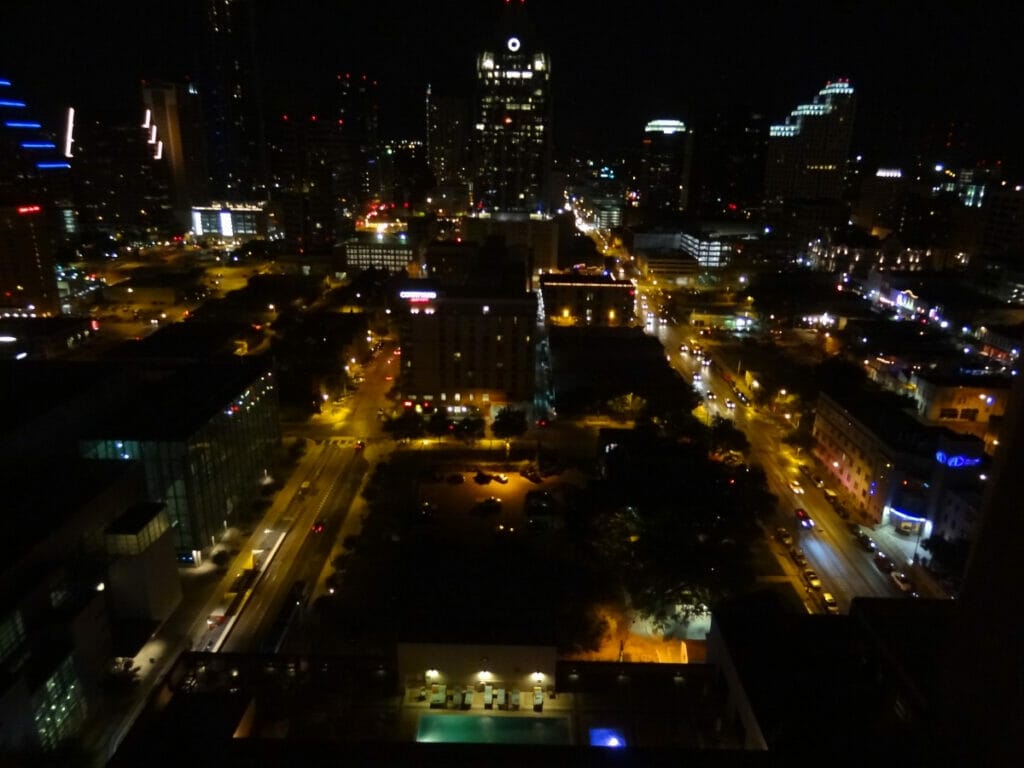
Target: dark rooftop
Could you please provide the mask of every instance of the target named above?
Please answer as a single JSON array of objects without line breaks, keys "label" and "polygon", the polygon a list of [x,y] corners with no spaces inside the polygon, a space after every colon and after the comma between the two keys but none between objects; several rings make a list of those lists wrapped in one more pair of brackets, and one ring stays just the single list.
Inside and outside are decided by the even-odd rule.
[{"label": "dark rooftop", "polygon": [[264,368],[250,361],[184,367],[170,372],[167,376],[134,393],[135,397],[83,435],[82,439],[122,439],[164,441],[187,439],[238,397],[265,372]]},{"label": "dark rooftop", "polygon": [[135,535],[147,525],[166,505],[161,502],[141,502],[134,505],[107,527],[105,533],[113,535]]}]

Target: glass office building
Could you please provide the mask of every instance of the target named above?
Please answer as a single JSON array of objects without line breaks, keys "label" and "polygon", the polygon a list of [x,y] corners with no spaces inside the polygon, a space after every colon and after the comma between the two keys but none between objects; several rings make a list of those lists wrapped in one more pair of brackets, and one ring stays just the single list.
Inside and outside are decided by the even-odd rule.
[{"label": "glass office building", "polygon": [[278,399],[271,372],[253,373],[251,369],[229,366],[219,369],[205,366],[200,370],[180,371],[157,383],[152,389],[140,393],[140,403],[127,404],[117,422],[101,426],[98,434],[81,442],[81,454],[87,458],[134,460],[144,465],[148,493],[152,500],[165,503],[179,553],[192,553],[210,546],[224,529],[238,523],[240,509],[258,493],[258,482],[270,467],[273,451],[280,438]]}]

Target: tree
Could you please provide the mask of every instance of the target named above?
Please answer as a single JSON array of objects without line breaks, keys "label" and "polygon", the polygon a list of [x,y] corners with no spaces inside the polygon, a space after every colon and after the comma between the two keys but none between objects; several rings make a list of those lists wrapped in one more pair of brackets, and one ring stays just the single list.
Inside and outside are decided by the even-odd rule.
[{"label": "tree", "polygon": [[745,452],[749,449],[749,442],[745,434],[734,425],[732,421],[717,415],[712,422],[710,438],[712,447],[721,450],[731,450]]},{"label": "tree", "polygon": [[645,408],[647,400],[631,392],[619,396],[612,399],[607,402],[607,406],[613,417],[623,421],[635,419],[640,412]]},{"label": "tree", "polygon": [[396,418],[390,419],[384,423],[383,429],[396,438],[414,438],[419,437],[423,434],[424,428],[423,419],[421,415],[411,410],[407,410]]},{"label": "tree", "polygon": [[455,431],[461,438],[468,439],[482,438],[484,435],[485,422],[483,417],[479,415],[469,415],[455,423]]},{"label": "tree", "polygon": [[503,407],[497,413],[491,428],[492,433],[495,437],[502,438],[521,436],[527,429],[527,423],[526,412],[508,407]]},{"label": "tree", "polygon": [[439,437],[449,434],[454,431],[454,423],[443,409],[436,409],[427,420],[425,427],[428,434]]}]

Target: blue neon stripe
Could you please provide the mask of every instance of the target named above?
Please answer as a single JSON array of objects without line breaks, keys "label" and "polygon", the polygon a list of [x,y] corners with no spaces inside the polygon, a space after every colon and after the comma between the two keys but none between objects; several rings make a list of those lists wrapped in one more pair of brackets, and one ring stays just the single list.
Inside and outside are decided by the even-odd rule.
[{"label": "blue neon stripe", "polygon": [[68,169],[71,167],[69,163],[65,162],[41,162],[36,164],[38,169]]},{"label": "blue neon stripe", "polygon": [[41,124],[36,122],[29,122],[7,121],[5,123],[6,127],[11,128],[26,128],[37,129],[41,128]]},{"label": "blue neon stripe", "polygon": [[26,106],[25,102],[20,101],[8,100],[0,100],[0,107],[10,107],[23,108]]},{"label": "blue neon stripe", "polygon": [[0,87],[9,87],[11,86],[11,82],[9,80],[1,79],[0,80]]},{"label": "blue neon stripe", "polygon": [[56,149],[56,145],[54,143],[38,142],[23,142],[20,146],[24,149]]}]

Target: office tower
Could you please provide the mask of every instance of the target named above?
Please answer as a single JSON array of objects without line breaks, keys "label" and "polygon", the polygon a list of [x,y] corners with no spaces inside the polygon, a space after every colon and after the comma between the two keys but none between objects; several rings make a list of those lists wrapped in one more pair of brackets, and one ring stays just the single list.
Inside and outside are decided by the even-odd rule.
[{"label": "office tower", "polygon": [[437,95],[432,87],[428,84],[426,102],[426,130],[428,161],[438,185],[457,185],[466,183],[468,154],[467,150],[469,111],[467,100],[457,97]]},{"label": "office tower", "polygon": [[739,215],[750,206],[760,205],[764,188],[765,159],[769,128],[765,116],[748,108],[738,106],[718,111],[700,132],[697,139],[691,184],[690,209],[709,217]]},{"label": "office tower", "polygon": [[69,111],[63,138],[59,139],[44,128],[9,80],[0,78],[0,312],[19,314],[51,314],[58,310],[58,296],[53,255],[73,225],[68,174],[72,145],[73,110]]},{"label": "office tower", "polygon": [[477,58],[477,109],[475,129],[476,160],[475,164],[474,199],[478,210],[527,213],[546,212],[549,208],[549,182],[552,146],[551,126],[550,58],[540,48],[533,30],[526,17],[524,2],[511,3],[507,1],[496,38]]},{"label": "office tower", "polygon": [[133,240],[149,230],[180,234],[187,224],[187,210],[179,211],[177,217],[173,216],[170,189],[172,183],[168,165],[158,158],[163,151],[158,139],[154,138],[152,120],[149,128],[143,127],[143,116],[139,112],[139,119],[127,124],[113,124],[97,120],[90,115],[80,114],[75,133],[75,160],[71,174],[79,228],[86,241],[106,242],[108,238],[126,235]]},{"label": "office tower", "polygon": [[339,119],[321,119],[316,115],[282,115],[279,121],[274,124],[271,143],[272,201],[287,243],[301,252],[331,247],[339,234],[340,214],[338,201],[343,195],[339,181],[344,175],[343,170],[348,157]]},{"label": "office tower", "polygon": [[171,203],[176,218],[186,224],[191,206],[209,200],[207,189],[208,174],[206,166],[205,145],[202,134],[202,116],[198,91],[193,83],[184,84],[144,82],[142,88],[144,110],[142,128],[148,131],[154,142],[153,159],[166,165]]},{"label": "office tower", "polygon": [[641,206],[653,211],[683,211],[687,209],[690,191],[690,177],[693,143],[693,134],[682,121],[671,119],[657,119],[646,123],[642,145],[641,170]]},{"label": "office tower", "polygon": [[427,161],[427,153],[425,145],[418,141],[401,140],[387,142],[381,145],[379,161],[381,182],[380,197],[382,201],[393,203],[404,210],[421,208],[429,192],[435,185],[435,180]]},{"label": "office tower", "polygon": [[378,163],[379,139],[379,82],[366,74],[355,75],[346,73],[337,75],[337,100],[338,118],[344,143],[346,156],[339,180],[339,192],[346,208],[357,213],[368,203],[378,196],[381,185]]},{"label": "office tower", "polygon": [[255,3],[250,0],[206,0],[202,31],[202,53],[199,87],[206,127],[210,195],[229,200],[263,198],[266,190],[266,157],[261,94],[255,49]]},{"label": "office tower", "polygon": [[839,202],[843,197],[845,172],[851,140],[854,109],[854,89],[847,79],[827,83],[810,103],[800,105],[792,111],[784,124],[771,126],[769,132],[765,186],[767,199],[774,202],[819,201]]}]

